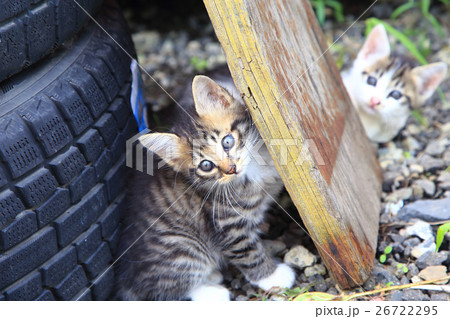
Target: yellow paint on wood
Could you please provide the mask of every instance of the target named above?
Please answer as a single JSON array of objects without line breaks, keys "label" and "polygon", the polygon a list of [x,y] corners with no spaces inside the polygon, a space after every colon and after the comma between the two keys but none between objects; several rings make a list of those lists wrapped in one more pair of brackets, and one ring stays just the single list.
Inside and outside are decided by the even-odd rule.
[{"label": "yellow paint on wood", "polygon": [[[353,231],[342,218],[334,199],[329,197],[327,184],[319,172],[311,154],[306,148],[304,136],[297,120],[292,118],[286,98],[270,70],[268,66],[268,62],[261,54],[264,43],[260,43],[249,15],[249,5],[263,5],[263,0],[254,2],[243,0],[204,0],[208,12],[217,35],[224,48],[228,63],[236,85],[248,107],[256,125],[266,143],[289,193],[300,213],[317,247],[329,269],[334,269],[335,279],[344,287],[349,287],[363,282],[370,271],[371,266],[361,268],[338,264],[342,262],[342,256],[352,259],[354,265],[366,265],[367,261],[360,243],[360,238],[352,238],[349,234]],[[287,146],[287,165],[281,165],[277,159],[283,148],[279,145],[273,145],[273,139],[279,142],[296,140],[298,144],[293,146]],[[343,255],[338,258],[335,254],[339,254]],[[301,165],[295,165],[300,160]],[[273,24],[281,22],[275,20]],[[337,247],[339,251],[334,251]]]}]

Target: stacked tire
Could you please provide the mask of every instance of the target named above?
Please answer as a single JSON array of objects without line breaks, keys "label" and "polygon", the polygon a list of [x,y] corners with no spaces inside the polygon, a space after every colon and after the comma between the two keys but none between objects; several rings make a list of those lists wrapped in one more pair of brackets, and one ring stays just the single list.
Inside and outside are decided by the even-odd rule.
[{"label": "stacked tire", "polygon": [[[133,46],[125,20],[114,3],[107,1],[101,8],[98,1],[77,1],[80,5],[87,4],[87,13],[99,12],[94,17],[101,27],[92,21],[83,26],[89,17],[76,6],[69,6],[74,1],[0,0],[2,7],[0,14],[0,40],[13,25],[22,25],[29,29],[34,13],[49,12],[39,18],[49,27],[40,32],[55,31],[45,35],[45,45],[39,45],[28,37],[22,50],[25,64],[17,63],[15,68],[8,66],[6,71],[1,67],[0,78],[5,77],[0,84],[0,300],[104,300],[109,298],[113,290],[114,278],[112,263],[119,236],[119,221],[124,208],[125,174],[125,141],[137,132],[136,123],[130,109],[131,76],[130,67]],[[61,26],[69,21],[75,21],[71,27]],[[2,10],[8,3],[14,4],[6,10]],[[3,53],[0,41],[0,62]]]}]

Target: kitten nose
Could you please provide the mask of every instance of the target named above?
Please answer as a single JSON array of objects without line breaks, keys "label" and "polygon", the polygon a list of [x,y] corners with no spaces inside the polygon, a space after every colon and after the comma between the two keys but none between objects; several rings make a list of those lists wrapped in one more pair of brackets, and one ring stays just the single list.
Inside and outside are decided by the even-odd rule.
[{"label": "kitten nose", "polygon": [[237,165],[233,164],[231,165],[230,165],[228,169],[225,173],[226,174],[235,174],[236,172],[236,166]]},{"label": "kitten nose", "polygon": [[371,105],[372,108],[381,103],[381,100],[380,99],[376,97],[372,97],[370,101]]}]

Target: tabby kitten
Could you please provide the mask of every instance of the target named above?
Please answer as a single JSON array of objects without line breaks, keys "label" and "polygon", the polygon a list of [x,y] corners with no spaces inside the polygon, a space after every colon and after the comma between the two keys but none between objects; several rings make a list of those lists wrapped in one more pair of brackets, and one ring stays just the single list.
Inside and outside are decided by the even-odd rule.
[{"label": "tabby kitten", "polygon": [[[228,262],[237,267],[251,283],[263,289],[274,287],[291,287],[295,279],[295,272],[286,264],[279,264],[266,253],[259,236],[260,228],[265,212],[282,188],[282,182],[265,146],[259,142],[260,137],[240,97],[233,97],[228,91],[206,76],[196,76],[192,84],[193,102],[188,111],[190,117],[183,114],[170,133],[153,133],[142,136],[139,141],[168,164],[165,168],[159,170],[152,176],[137,172],[128,195],[128,212],[121,240],[122,252],[138,239],[120,260],[117,268],[119,297],[125,300],[230,300],[230,292],[221,285],[222,277],[220,271]],[[229,83],[224,86],[235,87]]]},{"label": "tabby kitten", "polygon": [[447,65],[442,62],[421,66],[415,66],[410,59],[392,54],[391,53],[387,34],[383,25],[379,24],[372,30],[359,53],[351,68],[342,72],[343,82],[359,115],[368,136],[372,141],[382,143],[392,140],[405,125],[411,109],[421,107],[424,103],[434,92],[440,83],[445,77],[447,70]]}]

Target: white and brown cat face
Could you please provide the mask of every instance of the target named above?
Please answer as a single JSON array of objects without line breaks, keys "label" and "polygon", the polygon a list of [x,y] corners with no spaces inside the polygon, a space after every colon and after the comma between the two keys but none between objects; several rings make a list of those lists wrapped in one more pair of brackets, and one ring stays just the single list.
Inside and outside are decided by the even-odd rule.
[{"label": "white and brown cat face", "polygon": [[434,92],[447,73],[447,65],[443,63],[434,63],[424,66],[414,67],[410,61],[402,57],[391,54],[388,38],[384,27],[380,24],[372,30],[350,69],[342,73],[344,83],[354,105],[358,111],[369,138],[376,142],[386,142],[392,139],[405,124],[411,109],[420,107]]},{"label": "white and brown cat face", "polygon": [[[192,86],[196,114],[192,114],[196,121],[188,136],[183,136],[172,133],[152,133],[142,136],[140,140],[142,144],[162,158],[177,171],[194,178],[208,188],[216,184],[226,184],[233,181],[237,181],[245,183],[249,180],[257,179],[262,175],[267,174],[260,168],[272,164],[270,157],[264,145],[261,146],[259,134],[252,122],[247,111],[241,101],[234,98],[222,87],[206,76],[195,76]],[[264,165],[260,167],[255,161],[254,156],[256,154],[264,157],[259,164]],[[269,171],[273,171],[272,167]]]}]

